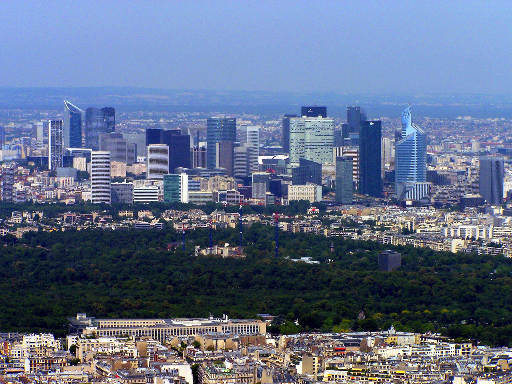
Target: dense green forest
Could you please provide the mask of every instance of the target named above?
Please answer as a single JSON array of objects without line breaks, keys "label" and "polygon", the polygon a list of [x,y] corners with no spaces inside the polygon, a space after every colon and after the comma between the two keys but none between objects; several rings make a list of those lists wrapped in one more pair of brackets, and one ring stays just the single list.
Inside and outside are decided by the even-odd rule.
[{"label": "dense green forest", "polygon": [[[493,345],[512,345],[512,261],[501,256],[484,256],[435,252],[427,248],[397,247],[402,254],[402,268],[390,273],[378,271],[377,254],[388,247],[374,242],[363,242],[305,234],[280,233],[278,259],[274,257],[274,228],[255,223],[244,231],[245,259],[225,259],[214,257],[193,257],[193,246],[208,246],[208,230],[187,231],[186,251],[179,246],[168,251],[168,244],[181,242],[181,235],[172,229],[139,231],[131,230],[94,230],[28,233],[20,241],[9,235],[1,238],[0,277],[0,331],[51,331],[59,335],[66,334],[66,318],[83,311],[94,317],[200,317],[225,313],[232,317],[255,317],[259,312],[279,315],[270,330],[274,332],[289,333],[301,330],[370,330],[387,329],[393,324],[397,330],[416,331],[437,331],[454,338],[469,338]],[[214,231],[214,242],[238,244],[238,229]],[[322,263],[314,265],[288,260],[308,255]],[[357,320],[360,311],[364,311],[365,319]]]}]

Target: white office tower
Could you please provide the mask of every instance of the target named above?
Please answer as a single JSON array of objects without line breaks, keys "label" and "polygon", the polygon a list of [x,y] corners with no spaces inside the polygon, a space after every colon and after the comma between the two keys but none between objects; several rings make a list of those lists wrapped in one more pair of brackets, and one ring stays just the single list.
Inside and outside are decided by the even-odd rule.
[{"label": "white office tower", "polygon": [[163,180],[163,175],[168,174],[169,172],[169,147],[164,144],[151,144],[147,146],[147,151],[146,162],[147,166],[146,170],[147,174],[147,179],[154,180]]},{"label": "white office tower", "polygon": [[189,201],[188,180],[188,174],[184,173],[180,173],[180,202],[183,203],[188,203]]},{"label": "white office tower", "polygon": [[258,171],[259,142],[259,135],[260,127],[252,125],[241,125],[239,133],[239,140],[241,147],[248,147],[248,169],[249,175],[253,173]]},{"label": "white office tower", "polygon": [[39,121],[34,123],[35,127],[36,139],[39,143],[43,143],[44,137],[44,123],[43,121]]},{"label": "white office tower", "polygon": [[394,162],[394,142],[392,142],[390,138],[382,138],[382,159],[381,163],[383,168],[383,172],[382,175],[384,178],[384,171],[391,166]]},{"label": "white office tower", "polygon": [[300,158],[324,164],[333,162],[334,130],[334,119],[330,118],[314,117],[299,117],[295,118],[290,118],[290,140],[289,144],[290,158],[290,166],[299,166],[299,160]]},{"label": "white office tower", "polygon": [[55,170],[63,166],[64,147],[63,140],[63,120],[50,120],[49,123],[49,135],[48,133],[49,141],[48,152],[49,162],[48,162],[50,170]]},{"label": "white office tower", "polygon": [[110,152],[102,151],[91,151],[91,172],[90,176],[91,182],[91,199],[92,203],[102,203],[111,204],[111,175]]},{"label": "white office tower", "polygon": [[251,172],[250,167],[250,159],[249,148],[243,146],[234,148],[234,157],[233,176],[236,178],[246,177],[251,175],[254,171]]}]

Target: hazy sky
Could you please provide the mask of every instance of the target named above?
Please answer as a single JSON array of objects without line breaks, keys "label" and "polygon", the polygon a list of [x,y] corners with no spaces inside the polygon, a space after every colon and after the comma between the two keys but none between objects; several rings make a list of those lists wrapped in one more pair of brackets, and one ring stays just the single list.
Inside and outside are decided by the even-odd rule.
[{"label": "hazy sky", "polygon": [[80,1],[4,0],[0,2],[0,87],[65,86],[129,86],[177,89],[299,91],[312,91],[410,93],[511,93],[512,86],[512,2],[508,1],[356,1],[242,1],[148,1],[84,0]]}]

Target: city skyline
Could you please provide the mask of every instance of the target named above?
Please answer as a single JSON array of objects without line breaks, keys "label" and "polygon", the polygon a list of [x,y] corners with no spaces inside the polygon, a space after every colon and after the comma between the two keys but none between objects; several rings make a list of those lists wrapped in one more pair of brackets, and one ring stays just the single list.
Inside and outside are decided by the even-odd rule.
[{"label": "city skyline", "polygon": [[[407,3],[392,1],[385,4],[374,3],[318,1],[312,9],[310,2],[301,1],[243,3],[225,0],[213,3],[198,1],[147,4],[138,0],[127,5],[121,1],[103,2],[3,2],[0,6],[0,13],[5,32],[2,44],[6,53],[0,67],[0,87],[25,87],[128,86],[168,89],[303,91],[380,92],[507,93],[512,87],[508,66],[511,54],[505,49],[510,39],[511,13],[504,12],[505,2],[452,1],[433,11],[430,3],[416,1]],[[310,55],[304,47],[308,41],[321,51],[322,55]],[[378,59],[368,61],[367,52]]]}]

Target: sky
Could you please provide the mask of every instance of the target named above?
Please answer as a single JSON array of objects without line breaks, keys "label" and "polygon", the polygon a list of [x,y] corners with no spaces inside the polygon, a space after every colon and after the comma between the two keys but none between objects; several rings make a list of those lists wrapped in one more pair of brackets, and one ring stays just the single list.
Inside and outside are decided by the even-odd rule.
[{"label": "sky", "polygon": [[290,92],[391,93],[433,93],[506,94],[512,92],[512,1],[457,0],[443,1],[374,1],[276,0],[156,1],[106,0],[100,1],[2,0],[0,4],[0,87],[136,87],[187,90],[230,90]]}]

